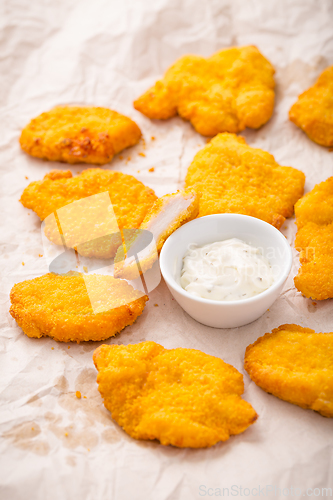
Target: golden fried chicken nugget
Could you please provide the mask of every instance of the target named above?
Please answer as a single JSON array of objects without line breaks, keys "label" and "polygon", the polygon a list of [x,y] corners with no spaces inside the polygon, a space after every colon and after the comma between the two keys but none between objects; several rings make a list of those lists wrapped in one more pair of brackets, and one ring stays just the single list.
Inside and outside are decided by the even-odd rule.
[{"label": "golden fried chicken nugget", "polygon": [[[152,268],[167,238],[179,227],[189,221],[197,217],[199,210],[199,201],[200,197],[195,191],[178,191],[173,194],[168,194],[158,199],[147,214],[140,226],[138,230],[134,231],[130,237],[125,239],[125,245],[121,245],[118,250],[115,259],[115,276],[131,280],[135,279],[141,274]],[[146,232],[151,233],[153,239],[146,245]]]},{"label": "golden fried chicken nugget", "polygon": [[310,88],[299,96],[298,101],[290,108],[289,115],[290,120],[303,130],[311,140],[323,146],[333,146],[333,66],[325,69],[319,77],[314,86]]},{"label": "golden fried chicken nugget", "polygon": [[137,144],[141,136],[141,132],[138,126],[129,118],[107,108],[95,107],[59,106],[47,112],[43,113],[34,119],[23,129],[20,139],[21,148],[32,156],[47,160],[71,163],[89,163],[102,165],[111,161],[113,156],[125,148]]},{"label": "golden fried chicken nugget", "polygon": [[273,112],[274,102],[274,69],[268,60],[253,46],[227,48],[220,51],[208,58],[192,55],[184,56],[168,69],[162,81],[157,81],[155,85],[134,102],[134,107],[149,118],[154,119],[167,119],[174,116],[178,113],[183,119],[189,120],[199,133],[206,136],[213,136],[220,132],[229,132],[236,133],[248,127],[257,129],[269,120]]},{"label": "golden fried chicken nugget", "polygon": [[244,388],[242,375],[232,366],[219,359],[197,350],[184,348],[166,349],[152,341],[131,345],[101,345],[94,353],[93,357],[98,373],[97,381],[105,406],[111,413],[114,420],[131,436],[136,439],[160,440],[161,444],[196,448],[209,447],[220,441],[225,441],[232,435],[241,433],[257,419],[257,415],[252,406],[241,398]]},{"label": "golden fried chicken nugget", "polygon": [[263,390],[279,398],[304,408],[311,408],[326,417],[333,417],[333,333],[317,333],[313,330],[292,324],[286,324],[279,327],[259,338],[246,348],[244,367],[254,382]]},{"label": "golden fried chicken nugget", "polygon": [[224,133],[216,136],[200,151],[196,155],[188,170],[185,182],[186,188],[191,188],[202,194],[200,201],[199,217],[212,214],[223,213],[234,213],[243,214],[259,218],[278,228],[282,225],[286,217],[292,216],[295,202],[302,196],[304,187],[305,177],[302,172],[291,167],[279,166],[272,155],[260,149],[255,149],[247,145],[244,138],[232,134]]},{"label": "golden fried chicken nugget", "polygon": [[68,342],[95,341],[105,340],[117,334],[127,326],[132,324],[143,311],[148,297],[132,287],[125,280],[118,280],[108,275],[81,275],[77,273],[62,275],[49,273],[40,277],[18,283],[12,288],[10,296],[11,304],[10,313],[27,336],[38,338],[45,336],[51,337],[58,341]]},{"label": "golden fried chicken nugget", "polygon": [[295,287],[305,296],[317,300],[321,300],[333,298],[333,262],[332,258],[333,240],[333,177],[330,178],[314,187],[312,191],[308,193],[297,202],[295,206],[296,222],[298,229],[295,241],[295,247],[300,253],[300,260],[301,266],[296,277],[294,279]]},{"label": "golden fried chicken nugget", "polygon": [[[88,257],[109,258],[114,256],[121,242],[119,231],[123,228],[138,228],[157,198],[153,190],[143,184],[132,176],[118,172],[94,168],[83,171],[80,175],[73,177],[70,171],[65,172],[56,170],[46,175],[43,180],[30,183],[24,191],[20,200],[25,207],[34,210],[41,220],[45,219],[45,234],[53,243],[62,244],[58,229],[59,225],[67,247],[72,248],[76,247],[80,254]],[[58,225],[54,216],[47,217],[57,211]]]}]

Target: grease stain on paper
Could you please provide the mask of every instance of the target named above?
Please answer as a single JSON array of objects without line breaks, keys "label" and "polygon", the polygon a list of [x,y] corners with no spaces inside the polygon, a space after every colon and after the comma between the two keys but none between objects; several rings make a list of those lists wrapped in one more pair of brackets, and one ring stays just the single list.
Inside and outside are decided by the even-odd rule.
[{"label": "grease stain on paper", "polygon": [[33,396],[26,402],[26,404],[31,406],[38,407],[42,406],[42,402],[38,394],[37,394]]},{"label": "grease stain on paper", "polygon": [[281,67],[276,66],[276,78],[278,85],[276,89],[281,98],[285,94],[289,87],[295,83],[299,86],[299,92],[303,92],[313,85],[323,70],[328,66],[328,62],[326,58],[322,56],[318,56],[313,60],[313,64],[307,63],[300,59],[296,59],[285,66]]},{"label": "grease stain on paper", "polygon": [[68,455],[66,458],[66,463],[71,466],[74,467],[76,466],[76,457],[73,455]]},{"label": "grease stain on paper", "polygon": [[317,304],[310,299],[310,300],[307,305],[307,308],[309,313],[313,313],[317,312]]},{"label": "grease stain on paper", "polygon": [[[73,390],[69,390],[69,382],[63,374],[56,378],[54,387],[58,393],[56,397],[57,403],[66,413],[59,414],[56,410],[43,412],[45,426],[44,430],[51,432],[61,443],[66,448],[72,450],[80,446],[90,450],[96,446],[102,441],[110,445],[118,442],[123,438],[122,433],[113,422],[110,415],[104,408],[97,386],[96,380],[97,372],[92,368],[84,368],[78,375],[75,381]],[[39,424],[33,421],[29,421],[14,426],[3,434],[4,438],[10,440],[14,446],[24,450],[30,451],[38,455],[46,455],[51,449],[49,443],[41,438],[42,431]],[[31,406],[43,410],[43,401],[39,395],[33,395],[26,403]],[[75,457],[69,454],[65,461],[74,468],[76,464]],[[79,400],[76,395],[77,390],[83,395]],[[105,429],[98,431],[98,424],[102,424]]]},{"label": "grease stain on paper", "polygon": [[63,446],[69,449],[73,449],[79,446],[82,446],[86,448],[91,448],[95,447],[98,443],[99,439],[98,434],[91,430],[90,428],[84,427],[82,429],[78,429],[71,425],[60,425],[62,418],[54,414],[53,417],[48,417],[51,421],[49,424],[48,429],[62,442]]},{"label": "grease stain on paper", "polygon": [[[75,381],[73,390],[69,390],[69,385],[68,381],[64,375],[58,377],[55,384],[55,388],[59,391],[57,401],[60,406],[69,413],[70,424],[64,425],[62,416],[52,412],[47,412],[44,417],[48,422],[48,429],[59,439],[66,448],[71,449],[81,446],[91,449],[99,443],[100,438],[107,443],[112,444],[121,440],[121,432],[116,429],[112,421],[110,416],[103,407],[100,395],[97,389],[96,378],[96,371],[92,368],[84,368],[77,377]],[[99,434],[94,430],[97,421],[107,427],[104,431]],[[80,399],[75,396],[78,390],[82,396]]]},{"label": "grease stain on paper", "polygon": [[13,445],[23,450],[31,451],[33,453],[42,456],[46,455],[50,451],[50,447],[47,442],[37,438],[41,433],[40,426],[36,422],[32,421],[28,421],[14,426],[10,429],[2,434],[5,439],[9,439]]}]

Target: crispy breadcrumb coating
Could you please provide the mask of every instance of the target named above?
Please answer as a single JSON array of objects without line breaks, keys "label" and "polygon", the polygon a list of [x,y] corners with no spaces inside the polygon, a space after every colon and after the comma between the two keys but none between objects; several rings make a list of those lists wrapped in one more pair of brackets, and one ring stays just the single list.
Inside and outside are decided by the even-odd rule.
[{"label": "crispy breadcrumb coating", "polygon": [[312,191],[308,193],[297,202],[295,206],[296,222],[298,229],[295,241],[295,247],[300,253],[300,260],[301,266],[294,280],[296,288],[304,295],[315,300],[321,300],[333,298],[333,261],[332,257],[333,247],[333,176],[325,181],[316,185]]},{"label": "crispy breadcrumb coating", "polygon": [[[132,176],[118,172],[95,168],[85,170],[79,175],[72,177],[72,172],[55,170],[46,175],[43,180],[30,183],[24,191],[20,200],[25,207],[34,210],[42,221],[47,217],[45,223],[45,235],[56,244],[62,244],[56,219],[48,216],[63,207],[67,207],[66,217],[60,218],[60,225],[66,219],[66,232],[64,222],[61,231],[65,236],[67,248],[77,247],[78,252],[82,255],[90,257],[108,258],[113,257],[121,242],[119,231],[123,228],[138,228],[157,198],[153,190],[143,184]],[[109,193],[115,217],[113,215],[112,208],[109,207],[110,213],[105,215],[105,197],[87,198],[105,192]],[[86,198],[87,207],[73,203]],[[81,243],[77,245],[79,235]],[[84,212],[86,217],[81,217]]]},{"label": "crispy breadcrumb coating", "polygon": [[[158,199],[154,204],[137,230],[131,234],[129,238],[125,238],[125,245],[121,245],[118,250],[115,259],[115,276],[127,279],[134,279],[151,268],[156,261],[161,250],[167,238],[178,228],[182,225],[197,217],[199,210],[199,201],[200,197],[195,191],[178,191],[173,194],[168,194]],[[150,232],[154,238],[151,244],[147,246],[145,245],[146,231]],[[138,260],[140,268],[137,267],[136,256]],[[125,258],[124,246],[126,250],[126,261]]]},{"label": "crispy breadcrumb coating", "polygon": [[274,102],[274,68],[266,58],[253,46],[227,48],[220,51],[208,58],[192,55],[184,56],[168,69],[163,78],[134,102],[134,107],[148,117],[152,119],[167,119],[174,116],[178,113],[183,119],[189,120],[199,133],[206,136],[213,136],[220,132],[229,132],[236,133],[248,127],[257,129],[269,120],[273,112]]},{"label": "crispy breadcrumb coating", "polygon": [[313,330],[292,324],[286,324],[279,327],[261,337],[254,343],[248,346],[246,350],[244,367],[254,382],[265,391],[279,398],[304,408],[309,408],[318,412],[325,417],[333,417],[333,333],[317,333]]},{"label": "crispy breadcrumb coating", "polygon": [[107,108],[95,107],[61,106],[54,108],[48,112],[43,113],[34,119],[23,129],[20,139],[21,148],[30,155],[47,160],[65,162],[72,164],[77,163],[89,163],[102,165],[111,161],[114,155],[126,148],[137,144],[141,136],[141,132],[138,126],[129,118]]},{"label": "crispy breadcrumb coating", "polygon": [[185,182],[186,188],[191,188],[202,194],[200,201],[199,217],[212,214],[223,213],[239,213],[259,218],[271,224],[279,229],[286,218],[293,215],[294,204],[302,196],[304,187],[305,177],[302,172],[291,167],[279,166],[272,155],[260,149],[255,149],[248,146],[244,138],[232,134],[224,133],[216,136],[200,151],[196,155],[188,170]]},{"label": "crispy breadcrumb coating", "polygon": [[243,377],[235,368],[218,358],[206,354],[198,350],[181,348],[173,349],[164,349],[161,345],[149,341],[133,345],[102,345],[94,351],[93,359],[99,373],[97,379],[105,407],[110,411],[114,420],[132,437],[136,439],[158,440],[164,445],[198,448],[209,447],[220,441],[225,441],[232,435],[241,433],[257,419],[257,415],[252,406],[241,398],[244,388]]},{"label": "crispy breadcrumb coating", "polygon": [[148,297],[135,289],[123,280],[118,280],[106,275],[93,275],[83,276],[76,273],[72,275],[58,275],[50,273],[40,277],[18,283],[12,288],[10,296],[11,304],[10,313],[27,336],[38,338],[45,336],[51,337],[58,341],[66,342],[97,341],[105,340],[117,334],[127,326],[133,324],[137,317],[142,314]]},{"label": "crispy breadcrumb coating", "polygon": [[297,102],[290,108],[289,115],[290,120],[303,130],[308,136],[312,140],[320,145],[329,147],[333,145],[333,66],[327,68],[323,71],[314,85],[299,96]]}]

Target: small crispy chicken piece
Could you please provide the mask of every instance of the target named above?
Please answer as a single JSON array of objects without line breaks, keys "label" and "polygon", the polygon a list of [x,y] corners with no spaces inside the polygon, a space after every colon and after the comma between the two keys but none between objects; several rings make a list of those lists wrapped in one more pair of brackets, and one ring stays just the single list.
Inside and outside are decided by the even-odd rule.
[{"label": "small crispy chicken piece", "polygon": [[134,107],[149,118],[154,119],[167,119],[174,116],[178,113],[182,118],[191,122],[197,132],[205,136],[213,136],[221,132],[229,132],[236,133],[248,127],[257,129],[269,120],[273,112],[274,102],[274,68],[266,58],[253,46],[227,48],[220,51],[208,58],[192,55],[188,55],[181,58],[167,70],[163,79],[159,81],[151,88],[134,102]]},{"label": "small crispy chicken piece", "polygon": [[304,408],[309,408],[318,412],[325,417],[333,417],[333,333],[317,333],[313,330],[292,324],[286,324],[279,327],[259,338],[246,348],[244,367],[254,382],[263,390],[279,398]]},{"label": "small crispy chicken piece", "polygon": [[21,148],[32,156],[46,160],[72,163],[89,163],[102,165],[111,161],[114,155],[126,148],[137,144],[141,136],[141,132],[138,126],[129,118],[107,108],[95,107],[59,106],[47,112],[43,113],[34,119],[23,129],[20,139]]},{"label": "small crispy chicken piece", "polygon": [[[125,233],[125,245],[121,245],[118,250],[115,259],[115,276],[132,280],[149,270],[157,260],[159,254],[167,238],[177,229],[182,225],[197,217],[199,210],[199,200],[200,196],[194,191],[178,191],[173,194],[168,194],[158,199],[152,207],[141,224],[138,230],[130,232],[127,238]],[[147,242],[147,232],[151,233],[153,239]],[[124,246],[126,250],[126,258],[125,255]]]},{"label": "small crispy chicken piece", "polygon": [[295,241],[295,247],[300,253],[300,260],[301,266],[294,280],[296,288],[305,296],[317,300],[321,300],[333,298],[333,262],[332,258],[333,244],[333,177],[330,178],[314,187],[312,191],[308,193],[297,202],[295,206],[296,222],[298,229]]},{"label": "small crispy chicken piece", "polygon": [[94,353],[93,357],[98,373],[97,381],[105,406],[111,413],[114,420],[132,437],[136,439],[158,440],[164,445],[198,448],[209,447],[220,441],[225,441],[232,435],[241,433],[257,420],[257,414],[250,404],[241,398],[244,388],[243,377],[236,369],[219,358],[208,355],[198,350],[181,348],[173,349],[166,349],[152,341],[131,345],[101,345]]},{"label": "small crispy chicken piece", "polygon": [[[76,248],[80,254],[88,257],[109,258],[114,257],[117,249],[121,243],[121,236],[119,231],[123,228],[138,228],[157,198],[153,190],[143,184],[132,176],[118,172],[94,168],[83,171],[80,175],[73,177],[71,172],[55,170],[46,175],[43,180],[30,183],[24,191],[20,200],[25,207],[34,210],[42,221],[46,218],[44,231],[49,240],[57,244],[63,244],[61,233],[68,248]],[[50,215],[57,211],[56,216]]]},{"label": "small crispy chicken piece", "polygon": [[316,83],[310,88],[301,94],[296,103],[290,108],[289,115],[290,120],[303,130],[308,136],[312,140],[320,145],[329,147],[333,145],[333,66],[325,69],[319,77]]},{"label": "small crispy chicken piece", "polygon": [[243,214],[259,218],[271,224],[277,228],[281,227],[286,218],[293,215],[294,205],[303,193],[305,177],[302,172],[291,167],[279,166],[272,155],[260,149],[255,149],[247,145],[244,138],[231,134],[225,133],[216,136],[200,151],[196,154],[188,170],[185,182],[186,188],[191,188],[201,193],[199,217],[212,214],[223,213],[234,213]]},{"label": "small crispy chicken piece", "polygon": [[68,342],[95,341],[105,340],[117,334],[127,326],[132,324],[143,311],[148,297],[132,287],[125,280],[119,280],[107,275],[88,275],[84,276],[77,273],[68,273],[68,275],[58,275],[50,273],[40,277],[18,283],[12,288],[10,296],[11,304],[10,313],[27,336],[37,338],[48,336],[58,341]]}]

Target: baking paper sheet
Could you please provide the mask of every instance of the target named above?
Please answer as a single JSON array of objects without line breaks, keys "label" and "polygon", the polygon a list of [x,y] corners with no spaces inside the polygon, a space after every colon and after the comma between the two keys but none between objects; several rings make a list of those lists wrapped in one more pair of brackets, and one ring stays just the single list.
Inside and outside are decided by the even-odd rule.
[{"label": "baking paper sheet", "polygon": [[[256,424],[243,433],[211,448],[202,450],[179,449],[131,439],[113,422],[98,393],[92,354],[99,343],[64,344],[48,339],[29,339],[9,316],[9,293],[13,284],[47,272],[42,243],[39,218],[17,202],[24,188],[54,168],[68,169],[68,165],[48,163],[31,158],[20,151],[18,140],[21,129],[34,117],[58,104],[79,103],[106,106],[132,117],[142,129],[145,141],[119,155],[106,168],[134,175],[161,195],[180,189],[192,157],[207,141],[178,117],[165,122],[151,121],[134,110],[131,102],[158,79],[173,61],[188,52],[207,56],[226,46],[255,44],[276,68],[277,93],[274,115],[262,129],[243,133],[250,145],[270,151],[279,163],[295,167],[306,173],[306,191],[333,174],[333,153],[313,143],[288,120],[288,110],[298,95],[314,82],[322,70],[333,63],[333,4],[331,0],[276,0],[272,1],[216,0],[93,0],[50,1],[4,0],[0,3],[1,47],[0,70],[1,132],[0,136],[1,202],[1,269],[0,363],[1,377],[0,500],[58,500],[78,498],[88,500],[186,500],[214,496],[284,498],[299,495],[303,498],[326,497],[322,488],[333,488],[333,421],[282,401],[260,390],[242,369],[245,347],[260,336],[283,323],[294,323],[320,331],[333,331],[332,301],[316,302],[303,298],[292,285],[299,262],[295,251],[293,270],[281,296],[259,320],[245,327],[229,330],[212,329],[195,322],[175,303],[163,282],[150,294],[150,300],[143,314],[135,323],[106,343],[123,345],[152,339],[168,348],[182,347],[195,348],[222,358],[244,373],[245,397],[260,415]],[[295,234],[294,219],[289,219],[282,228],[292,246]],[[73,172],[81,172],[84,166],[70,167]],[[82,399],[74,397],[77,390],[81,391]]]}]

